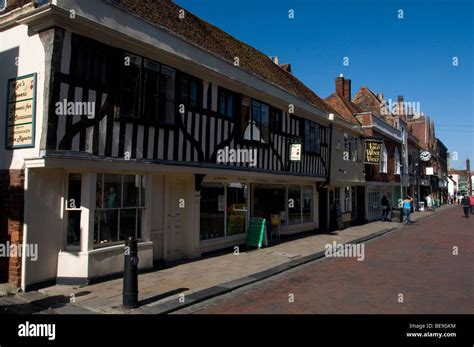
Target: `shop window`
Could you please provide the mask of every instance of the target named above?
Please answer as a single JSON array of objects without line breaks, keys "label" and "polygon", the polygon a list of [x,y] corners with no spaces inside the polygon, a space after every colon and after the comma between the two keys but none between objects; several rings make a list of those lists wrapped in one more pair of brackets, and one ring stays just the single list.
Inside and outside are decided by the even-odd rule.
[{"label": "shop window", "polygon": [[266,219],[271,221],[272,215],[276,215],[279,217],[282,224],[286,224],[286,208],[285,204],[286,198],[285,199],[286,192],[285,187],[281,185],[255,185],[253,191],[253,216]]},{"label": "shop window", "polygon": [[101,174],[97,174],[96,199],[95,221],[94,234],[94,244],[99,245],[123,241],[131,236],[141,240],[142,234],[142,227],[143,211],[145,207],[145,194],[146,184],[143,176],[135,175]]},{"label": "shop window", "polygon": [[80,238],[81,202],[81,195],[82,179],[81,174],[77,173],[69,173],[68,176],[68,186],[67,191],[68,191],[66,204],[67,220],[67,235],[66,240],[68,248],[80,248]]},{"label": "shop window", "polygon": [[244,132],[244,139],[254,141],[265,143],[269,143],[269,105],[259,102],[255,100],[252,100],[251,115],[250,120],[249,120]]},{"label": "shop window", "polygon": [[225,214],[225,193],[224,186],[219,183],[205,183],[201,185],[200,220],[200,240],[204,240],[213,239],[225,236],[224,218]]},{"label": "shop window", "polygon": [[319,154],[320,152],[320,126],[316,123],[305,119],[304,124],[304,129],[305,133],[304,142],[304,148],[305,152]]},{"label": "shop window", "polygon": [[288,189],[288,224],[292,225],[301,223],[301,190],[300,186],[289,186]]},{"label": "shop window", "polygon": [[235,182],[237,183],[232,183],[227,186],[226,225],[226,236],[230,236],[245,233],[246,231],[246,223],[247,209],[246,204],[247,188],[245,185]]},{"label": "shop window", "polygon": [[313,187],[311,186],[304,186],[302,187],[303,211],[303,223],[312,222],[313,222]]}]

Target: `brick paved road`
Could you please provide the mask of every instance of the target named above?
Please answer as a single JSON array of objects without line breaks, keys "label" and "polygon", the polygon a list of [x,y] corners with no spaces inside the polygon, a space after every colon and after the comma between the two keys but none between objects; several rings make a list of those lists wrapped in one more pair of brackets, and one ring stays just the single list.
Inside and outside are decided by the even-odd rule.
[{"label": "brick paved road", "polygon": [[[376,239],[365,244],[365,260],[360,262],[353,258],[334,258],[312,263],[257,284],[180,311],[180,313],[372,313],[474,313],[474,218],[463,218],[461,208],[452,208],[419,222]],[[459,255],[453,255],[453,246],[459,247]],[[290,294],[294,294],[294,303],[289,302]],[[403,303],[398,302],[399,294],[403,294]]]}]

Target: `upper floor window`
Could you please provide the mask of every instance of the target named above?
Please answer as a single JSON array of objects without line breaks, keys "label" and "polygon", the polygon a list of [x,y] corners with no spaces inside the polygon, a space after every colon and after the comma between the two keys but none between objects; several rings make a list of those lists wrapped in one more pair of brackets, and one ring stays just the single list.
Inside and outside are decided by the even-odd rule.
[{"label": "upper floor window", "polygon": [[265,143],[269,143],[269,106],[266,104],[252,99],[250,117],[244,133],[244,139],[249,140]]},{"label": "upper floor window", "polygon": [[223,88],[219,87],[218,96],[218,111],[221,116],[227,117],[231,119],[234,119],[238,113],[239,109],[238,94]]},{"label": "upper floor window", "polygon": [[199,79],[184,73],[180,72],[178,75],[178,100],[179,104],[183,104],[187,108],[202,107],[203,93],[203,89],[202,80]]},{"label": "upper floor window", "polygon": [[73,35],[71,45],[72,43],[73,50],[72,55],[77,58],[72,60],[70,70],[72,77],[75,82],[79,82],[86,83],[93,88],[106,88],[108,81],[108,70],[109,62],[108,55],[103,45],[93,40],[75,35]]},{"label": "upper floor window", "polygon": [[0,0],[0,12],[5,10],[7,6],[7,0]]},{"label": "upper floor window", "polygon": [[155,122],[174,124],[175,118],[175,70],[169,66],[125,52],[124,57],[127,63],[123,66],[121,76],[120,109],[120,115],[124,117],[140,118]]},{"label": "upper floor window", "polygon": [[382,143],[382,149],[380,167],[380,172],[383,173],[387,173],[387,161],[388,163],[387,155],[387,151],[386,147],[384,143]]},{"label": "upper floor window", "polygon": [[304,120],[304,148],[305,152],[314,153],[320,154],[320,128],[319,124],[309,120]]},{"label": "upper floor window", "polygon": [[358,140],[356,137],[346,134],[344,134],[344,147],[343,160],[348,160],[357,161],[358,157]]},{"label": "upper floor window", "polygon": [[282,116],[282,111],[276,108],[272,107],[270,107],[270,130],[273,132],[277,133],[282,132],[282,123],[283,125]]}]

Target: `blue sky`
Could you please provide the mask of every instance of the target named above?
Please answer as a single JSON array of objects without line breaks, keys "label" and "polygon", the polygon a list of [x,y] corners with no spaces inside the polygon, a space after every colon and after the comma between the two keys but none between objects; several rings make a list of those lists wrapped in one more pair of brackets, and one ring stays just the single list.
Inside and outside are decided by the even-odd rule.
[{"label": "blue sky", "polygon": [[[432,1],[371,1],[267,0],[241,0],[229,1],[207,0],[175,0],[179,5],[254,47],[269,56],[277,55],[281,63],[291,63],[294,74],[321,97],[326,97],[335,90],[334,80],[341,73],[352,80],[352,95],[365,83],[373,92],[383,92],[386,98],[394,100],[401,94],[406,101],[420,102],[422,112],[435,120],[437,137],[441,139],[451,153],[457,152],[458,160],[451,161],[454,168],[464,168],[466,156],[474,163],[474,72],[473,63],[474,1]],[[294,9],[294,19],[287,18],[289,9]],[[349,66],[343,66],[343,57],[349,57]],[[458,58],[458,66],[453,66],[453,56]],[[399,9],[403,10],[403,19],[398,19]]]}]

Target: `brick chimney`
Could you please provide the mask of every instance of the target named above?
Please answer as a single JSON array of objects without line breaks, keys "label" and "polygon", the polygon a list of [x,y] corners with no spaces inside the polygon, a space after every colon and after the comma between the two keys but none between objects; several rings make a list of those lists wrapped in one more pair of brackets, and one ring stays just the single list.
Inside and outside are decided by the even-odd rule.
[{"label": "brick chimney", "polygon": [[342,99],[344,96],[344,79],[343,74],[340,74],[338,78],[337,76],[335,83],[336,83],[336,92]]},{"label": "brick chimney", "polygon": [[351,80],[349,79],[347,79],[345,80],[344,81],[343,87],[344,91],[344,96],[347,100],[351,101]]},{"label": "brick chimney", "polygon": [[336,79],[336,92],[340,97],[350,101],[351,99],[351,80],[349,79],[345,79],[342,73]]}]

